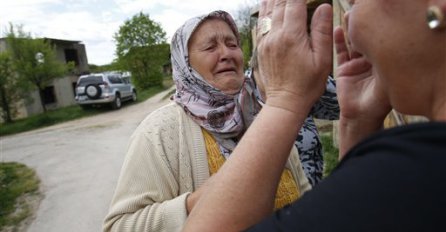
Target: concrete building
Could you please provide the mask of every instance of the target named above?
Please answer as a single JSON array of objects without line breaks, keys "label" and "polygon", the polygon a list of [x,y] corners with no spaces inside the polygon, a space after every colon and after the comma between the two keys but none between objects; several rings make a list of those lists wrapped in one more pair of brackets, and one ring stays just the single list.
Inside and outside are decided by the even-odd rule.
[{"label": "concrete building", "polygon": [[[78,77],[83,74],[89,73],[88,61],[85,47],[86,46],[79,41],[65,40],[49,38],[43,38],[55,48],[58,60],[64,63],[74,62],[75,67],[72,73],[61,78],[56,78],[48,85],[47,85],[43,91],[43,100],[47,109],[53,109],[76,104],[74,99],[75,93],[75,88]],[[39,95],[38,90],[36,90],[30,93],[31,102],[23,100],[16,103],[18,114],[15,118],[22,118],[43,112]],[[0,51],[4,51],[7,46],[5,38],[0,38]]]}]

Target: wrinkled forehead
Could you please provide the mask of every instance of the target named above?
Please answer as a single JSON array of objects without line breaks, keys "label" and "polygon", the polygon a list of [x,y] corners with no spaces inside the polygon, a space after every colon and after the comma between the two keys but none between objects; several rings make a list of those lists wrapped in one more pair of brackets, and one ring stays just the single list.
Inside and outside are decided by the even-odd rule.
[{"label": "wrinkled forehead", "polygon": [[[227,12],[221,11],[215,11],[210,14],[192,18],[185,22],[181,28],[176,32],[171,44],[180,43],[183,49],[187,50],[187,46],[193,34],[198,28],[202,24],[207,21],[211,19],[218,19],[223,21],[228,24],[228,25],[234,34],[239,44],[240,37],[235,23],[231,16]],[[180,39],[181,41],[177,40]]]},{"label": "wrinkled forehead", "polygon": [[194,44],[201,44],[213,42],[218,41],[232,41],[238,43],[237,37],[234,32],[230,29],[230,25],[229,25],[223,20],[219,18],[209,18],[202,21],[200,25],[198,25],[191,35],[188,42],[189,49]]}]

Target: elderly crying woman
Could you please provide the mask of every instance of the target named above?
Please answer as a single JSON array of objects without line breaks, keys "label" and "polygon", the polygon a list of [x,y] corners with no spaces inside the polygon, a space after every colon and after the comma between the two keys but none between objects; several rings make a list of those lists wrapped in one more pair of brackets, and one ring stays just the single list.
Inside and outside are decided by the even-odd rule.
[{"label": "elderly crying woman", "polygon": [[[172,40],[171,47],[173,73],[176,89],[172,102],[150,114],[138,127],[132,136],[108,215],[105,220],[104,231],[180,231],[189,213],[207,186],[208,179],[220,169],[232,152],[260,109],[253,93],[253,81],[243,76],[243,58],[237,29],[233,20],[227,12],[216,11],[207,15],[196,17],[189,20],[177,30]],[[298,156],[297,150],[293,148],[281,177],[280,183],[275,198],[275,207],[280,208],[298,199],[310,186],[303,172]],[[245,175],[242,170],[239,175]]]}]

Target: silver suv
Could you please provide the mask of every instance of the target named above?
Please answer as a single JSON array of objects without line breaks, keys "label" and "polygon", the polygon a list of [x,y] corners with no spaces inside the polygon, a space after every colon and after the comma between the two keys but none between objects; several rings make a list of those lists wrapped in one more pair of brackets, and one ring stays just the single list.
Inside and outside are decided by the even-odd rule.
[{"label": "silver suv", "polygon": [[77,83],[75,100],[82,108],[86,109],[93,105],[106,104],[110,104],[113,109],[119,109],[121,106],[123,101],[129,100],[136,101],[136,90],[130,82],[130,77],[121,75],[120,73],[114,72],[108,72],[106,73],[101,73],[84,75],[80,76]]}]

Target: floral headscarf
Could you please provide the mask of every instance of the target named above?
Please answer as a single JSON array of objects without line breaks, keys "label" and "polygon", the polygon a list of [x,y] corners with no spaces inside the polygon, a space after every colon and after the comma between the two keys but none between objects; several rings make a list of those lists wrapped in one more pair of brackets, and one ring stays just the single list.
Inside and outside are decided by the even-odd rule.
[{"label": "floral headscarf", "polygon": [[173,70],[173,78],[176,85],[176,92],[173,97],[173,100],[180,105],[191,118],[202,127],[213,134],[220,147],[222,154],[227,158],[234,148],[238,141],[252,121],[260,109],[260,105],[257,102],[253,93],[254,89],[252,80],[246,77],[243,86],[238,94],[234,95],[228,95],[215,88],[206,82],[204,78],[190,66],[188,51],[188,42],[191,36],[198,26],[206,20],[210,18],[216,18],[225,21],[231,28],[239,44],[239,34],[236,25],[232,18],[227,12],[221,11],[214,11],[209,14],[193,18],[188,20],[177,30],[172,39],[171,46],[171,59]]}]

